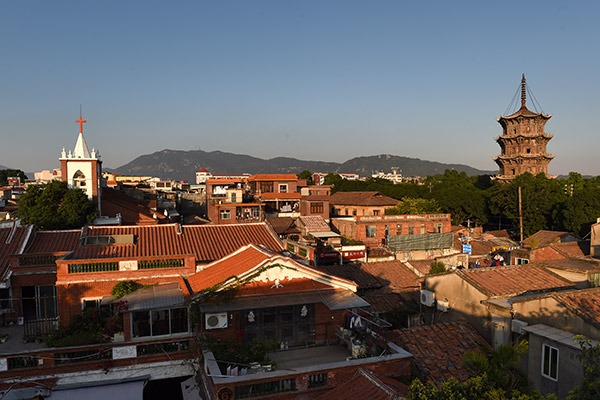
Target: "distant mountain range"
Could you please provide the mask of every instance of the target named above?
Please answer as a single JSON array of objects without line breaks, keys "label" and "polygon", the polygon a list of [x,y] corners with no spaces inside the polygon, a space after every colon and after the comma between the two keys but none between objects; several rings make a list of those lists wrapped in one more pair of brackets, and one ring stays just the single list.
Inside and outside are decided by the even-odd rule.
[{"label": "distant mountain range", "polygon": [[442,173],[447,169],[452,169],[472,175],[496,174],[498,171],[483,171],[463,164],[447,164],[413,158],[385,154],[381,155],[360,157],[351,159],[342,163],[298,160],[293,158],[279,157],[267,160],[249,156],[216,151],[207,152],[200,150],[189,151],[171,150],[167,149],[150,154],[141,156],[126,164],[110,171],[124,175],[131,175],[154,176],[163,179],[187,180],[195,183],[195,174],[199,169],[204,168],[215,174],[299,173],[304,170],[308,170],[312,172],[355,173],[363,177],[370,177],[375,171],[391,172],[392,167],[397,167],[404,176],[427,176]]}]

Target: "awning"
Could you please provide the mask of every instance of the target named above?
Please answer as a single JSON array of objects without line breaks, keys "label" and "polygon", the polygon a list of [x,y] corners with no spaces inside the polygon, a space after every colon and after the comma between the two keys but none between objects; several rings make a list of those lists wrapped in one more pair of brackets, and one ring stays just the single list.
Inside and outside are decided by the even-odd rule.
[{"label": "awning", "polygon": [[59,386],[52,390],[51,394],[47,399],[54,400],[78,400],[82,399],[91,400],[103,400],[107,399],[116,400],[143,400],[143,396],[144,380],[139,380],[121,383],[106,384],[99,386],[66,386],[62,388]]},{"label": "awning", "polygon": [[315,232],[309,232],[310,235],[316,238],[325,238],[340,237],[341,235],[332,231],[319,231]]},{"label": "awning", "polygon": [[337,310],[371,306],[368,302],[349,290],[337,291],[328,290],[327,291],[300,293],[291,293],[283,295],[265,295],[264,297],[242,298],[237,298],[228,302],[219,304],[209,303],[199,304],[201,312],[216,312],[268,308],[303,304],[322,303],[326,305],[330,310]]}]

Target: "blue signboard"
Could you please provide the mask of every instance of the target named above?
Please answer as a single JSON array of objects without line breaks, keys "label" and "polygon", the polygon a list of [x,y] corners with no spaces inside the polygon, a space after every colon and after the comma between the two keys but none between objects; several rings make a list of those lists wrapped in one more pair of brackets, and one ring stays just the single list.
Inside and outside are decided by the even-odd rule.
[{"label": "blue signboard", "polygon": [[462,252],[471,255],[472,249],[472,248],[471,244],[463,244],[462,247]]}]

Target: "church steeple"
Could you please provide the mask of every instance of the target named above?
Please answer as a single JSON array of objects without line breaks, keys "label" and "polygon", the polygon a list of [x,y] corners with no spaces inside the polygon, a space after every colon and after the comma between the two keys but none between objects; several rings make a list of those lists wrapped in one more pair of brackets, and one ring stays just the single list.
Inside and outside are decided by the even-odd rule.
[{"label": "church steeple", "polygon": [[68,183],[69,187],[81,189],[87,196],[91,200],[96,202],[100,211],[102,164],[99,153],[95,148],[90,152],[83,134],[83,124],[87,122],[83,119],[80,111],[79,119],[75,121],[79,124],[79,131],[76,143],[74,149],[67,152],[63,147],[60,158],[61,166],[62,179]]},{"label": "church steeple", "polygon": [[87,144],[83,135],[83,123],[86,123],[87,121],[83,119],[80,112],[80,118],[75,122],[79,123],[79,133],[72,156],[75,158],[81,158],[90,159],[90,153]]}]

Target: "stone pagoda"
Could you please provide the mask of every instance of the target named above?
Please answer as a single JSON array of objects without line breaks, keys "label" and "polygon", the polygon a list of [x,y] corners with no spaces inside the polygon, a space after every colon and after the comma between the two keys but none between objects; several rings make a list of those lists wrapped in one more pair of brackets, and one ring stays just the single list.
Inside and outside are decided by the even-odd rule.
[{"label": "stone pagoda", "polygon": [[495,139],[501,149],[501,154],[493,158],[499,167],[499,173],[495,178],[502,181],[509,181],[521,174],[528,172],[534,175],[542,173],[549,177],[554,177],[548,175],[548,165],[555,156],[546,152],[546,145],[554,135],[544,132],[545,125],[552,115],[532,112],[526,106],[526,99],[527,89],[525,75],[523,74],[521,82],[521,108],[509,116],[502,116],[497,120],[503,129],[503,134]]}]

